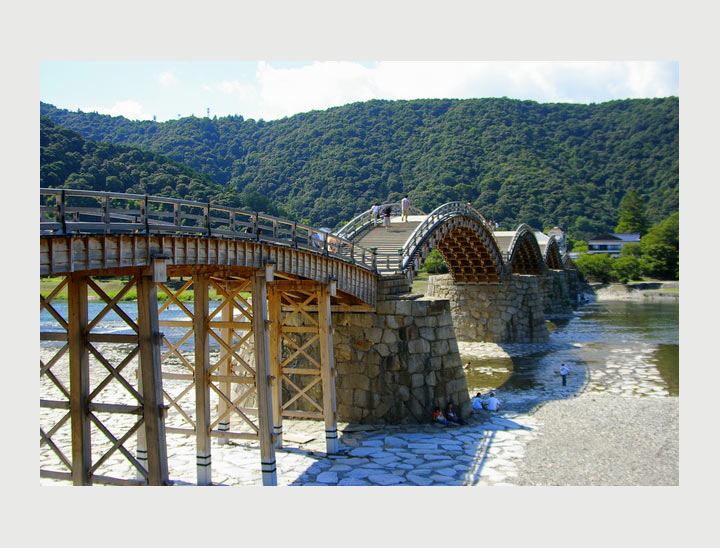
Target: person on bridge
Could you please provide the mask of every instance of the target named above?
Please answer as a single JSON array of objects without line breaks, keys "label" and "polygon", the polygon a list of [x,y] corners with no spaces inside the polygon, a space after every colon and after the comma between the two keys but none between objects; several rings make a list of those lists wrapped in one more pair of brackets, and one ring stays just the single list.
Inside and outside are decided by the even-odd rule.
[{"label": "person on bridge", "polygon": [[389,232],[390,226],[390,219],[392,211],[392,206],[388,205],[389,206],[386,206],[383,212],[384,217],[383,218],[383,225]]},{"label": "person on bridge", "polygon": [[560,369],[560,373],[562,380],[562,386],[566,386],[567,384],[567,377],[569,373],[569,369],[567,367],[564,362],[561,365]]},{"label": "person on bridge", "polygon": [[496,396],[495,392],[491,392],[489,397],[486,402],[487,409],[491,411],[495,411],[495,412],[499,410],[501,406],[500,400]]},{"label": "person on bridge", "polygon": [[381,221],[380,216],[380,204],[376,201],[371,208],[371,213],[373,221],[376,224],[380,224]]},{"label": "person on bridge", "polygon": [[401,222],[407,222],[408,220],[410,206],[410,202],[408,198],[408,195],[404,195],[406,196],[401,200],[401,208],[402,212],[401,217]]}]

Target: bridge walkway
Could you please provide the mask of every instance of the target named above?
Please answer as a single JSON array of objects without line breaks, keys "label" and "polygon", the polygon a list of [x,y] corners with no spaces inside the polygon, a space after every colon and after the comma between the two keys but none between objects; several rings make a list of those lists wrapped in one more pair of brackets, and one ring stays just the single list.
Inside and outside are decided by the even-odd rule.
[{"label": "bridge walkway", "polygon": [[[413,232],[428,216],[409,216],[407,222],[402,222],[400,217],[395,217],[391,218],[391,225],[388,229],[379,224],[375,227],[365,231],[355,242],[359,245],[367,249],[375,247],[380,257],[385,254],[398,254],[398,250],[404,247]],[[385,274],[396,271],[395,266],[389,268],[379,257],[378,264],[378,273]]]}]

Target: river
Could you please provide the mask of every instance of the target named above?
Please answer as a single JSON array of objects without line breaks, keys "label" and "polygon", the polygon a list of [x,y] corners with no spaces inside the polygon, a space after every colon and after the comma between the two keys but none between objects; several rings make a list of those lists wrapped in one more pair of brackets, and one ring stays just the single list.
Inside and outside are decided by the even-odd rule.
[{"label": "river", "polygon": [[[591,391],[639,397],[671,397],[679,395],[679,305],[677,301],[640,303],[627,301],[605,301],[590,303],[579,308],[571,319],[550,321],[550,350],[520,357],[512,357],[514,345],[506,345],[511,357],[503,358],[464,354],[463,359],[471,364],[466,376],[469,390],[473,395],[479,391],[484,395],[495,389],[507,410],[526,412],[544,401],[567,398],[580,391]],[[567,385],[563,388],[558,371],[562,361],[571,369]]]}]

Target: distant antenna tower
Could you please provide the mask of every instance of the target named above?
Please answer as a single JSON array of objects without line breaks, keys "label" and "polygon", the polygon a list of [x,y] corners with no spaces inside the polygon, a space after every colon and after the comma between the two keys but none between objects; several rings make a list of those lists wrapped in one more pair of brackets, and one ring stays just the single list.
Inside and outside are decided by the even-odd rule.
[{"label": "distant antenna tower", "polygon": [[210,109],[209,106],[206,110],[207,114],[208,119],[210,116]]},{"label": "distant antenna tower", "polygon": [[156,122],[156,115],[153,115],[153,121]]},{"label": "distant antenna tower", "polygon": [[179,119],[180,119],[181,116],[179,112],[177,115],[178,120]]}]

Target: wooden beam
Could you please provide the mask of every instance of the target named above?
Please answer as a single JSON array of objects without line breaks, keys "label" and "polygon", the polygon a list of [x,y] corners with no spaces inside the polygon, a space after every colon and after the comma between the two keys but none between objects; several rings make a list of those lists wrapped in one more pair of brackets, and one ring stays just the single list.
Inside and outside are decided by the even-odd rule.
[{"label": "wooden beam", "polygon": [[153,485],[168,485],[168,475],[167,452],[164,423],[161,369],[161,336],[159,330],[157,294],[156,286],[152,275],[138,275],[138,314],[139,360],[142,382],[142,390],[144,409],[144,426],[147,448],[148,484]]},{"label": "wooden beam", "polygon": [[[232,325],[234,314],[233,298],[229,299],[225,298],[221,304],[222,308],[222,337],[228,346],[232,348],[232,340],[233,332]],[[222,376],[230,376],[232,369],[232,354],[228,353],[220,366],[220,372]],[[231,384],[226,381],[219,383],[219,389],[226,396],[227,400],[232,400],[231,393]],[[229,416],[219,422],[218,427],[219,432],[227,432],[230,428]],[[221,416],[225,414],[228,407],[227,401],[220,397],[218,404],[218,414]],[[229,441],[229,437],[221,436],[218,444],[223,445]],[[210,322],[211,326],[215,322]],[[251,326],[249,322],[246,323]]]},{"label": "wooden beam", "polygon": [[209,353],[209,340],[208,331],[209,301],[208,274],[196,273],[193,277],[194,301],[194,310],[195,382],[196,410],[196,458],[197,480],[198,485],[211,485],[211,442],[209,428],[210,422],[210,398],[207,374],[210,366]]},{"label": "wooden beam", "polygon": [[88,288],[86,278],[80,274],[74,273],[68,276],[68,336],[70,371],[70,399],[72,446],[72,476],[74,485],[92,485],[89,471],[91,466],[91,448],[90,423],[87,402],[89,391],[89,361],[86,343],[86,330],[88,323]]},{"label": "wooden beam", "polygon": [[271,388],[272,422],[273,446],[277,448],[282,448],[282,370],[280,364],[282,357],[281,316],[281,291],[276,287],[277,282],[272,282],[268,284],[268,313],[270,322],[269,345],[270,373],[272,377]]},{"label": "wooden beam", "polygon": [[266,288],[267,272],[266,267],[255,271],[253,278],[252,295],[254,334],[255,374],[258,406],[258,422],[261,459],[261,468],[263,485],[277,486],[277,478],[275,454],[271,436],[272,408],[271,404],[272,400],[269,380],[270,367],[269,352],[267,292]]},{"label": "wooden beam", "polygon": [[320,335],[320,344],[323,403],[323,411],[325,423],[326,448],[327,454],[335,454],[338,450],[337,417],[335,386],[335,369],[330,305],[331,297],[334,288],[332,282],[318,290],[318,319]]}]

